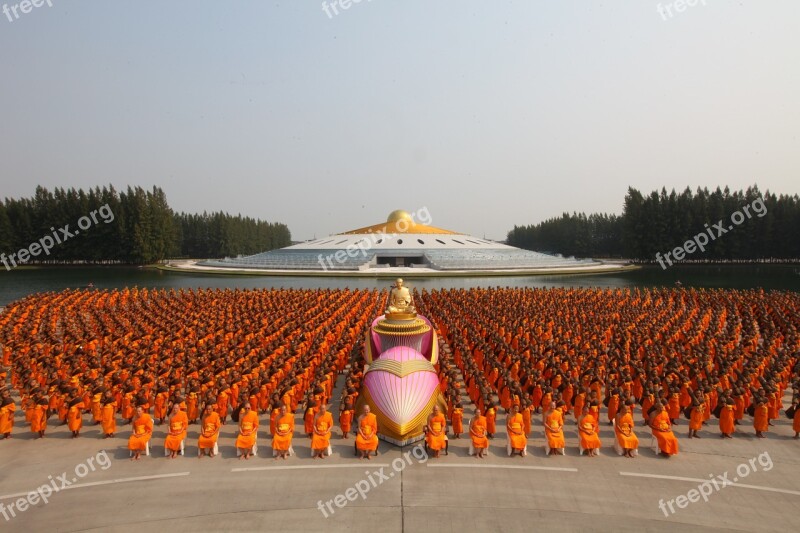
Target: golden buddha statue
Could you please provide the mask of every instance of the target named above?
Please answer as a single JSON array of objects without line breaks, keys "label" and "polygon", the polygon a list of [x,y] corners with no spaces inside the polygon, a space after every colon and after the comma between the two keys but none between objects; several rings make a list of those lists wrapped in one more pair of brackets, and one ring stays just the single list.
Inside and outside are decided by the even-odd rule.
[{"label": "golden buddha statue", "polygon": [[385,313],[389,317],[394,316],[400,318],[412,318],[416,317],[416,311],[411,293],[408,288],[403,285],[403,280],[399,278],[395,280],[395,285],[392,289],[389,298],[389,304]]}]

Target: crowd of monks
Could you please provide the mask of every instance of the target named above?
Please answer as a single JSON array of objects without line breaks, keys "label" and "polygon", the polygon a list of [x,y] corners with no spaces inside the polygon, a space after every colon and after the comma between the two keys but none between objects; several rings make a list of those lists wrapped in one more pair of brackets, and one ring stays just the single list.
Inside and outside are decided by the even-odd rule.
[{"label": "crowd of monks", "polygon": [[[565,427],[571,416],[576,424],[575,443],[583,454],[594,458],[601,447],[600,424],[614,427],[613,449],[627,457],[637,456],[639,443],[635,428],[638,415],[659,453],[668,456],[679,453],[674,428],[685,417],[689,439],[717,424],[719,438],[732,438],[750,424],[756,437],[764,437],[783,410],[792,420],[795,439],[800,437],[800,294],[785,292],[677,289],[483,289],[423,291],[415,295],[416,310],[432,320],[443,343],[437,368],[448,408],[444,414],[436,407],[427,419],[425,441],[434,456],[447,449],[449,435],[468,438],[472,454],[481,459],[498,432],[498,417],[504,415],[508,455],[526,456],[533,425],[541,422],[545,451],[552,456],[565,453]],[[11,438],[16,415],[15,392],[27,424],[36,436],[43,437],[54,418],[78,438],[85,421],[96,424],[105,438],[115,438],[119,425],[130,425],[129,447],[133,460],[149,451],[155,426],[164,426],[163,453],[172,458],[184,452],[191,425],[199,457],[217,455],[219,430],[227,423],[237,424],[236,453],[243,460],[257,453],[261,417],[271,438],[272,457],[290,457],[298,409],[315,459],[327,456],[336,421],[344,439],[353,436],[357,456],[367,459],[377,451],[379,427],[374,413],[354,411],[365,369],[362,351],[367,325],[384,307],[387,293],[374,290],[134,290],[76,290],[32,295],[10,305],[0,317],[0,438]],[[330,409],[336,379],[345,373],[336,419]],[[787,390],[792,390],[788,408],[783,401]],[[465,425],[465,405],[473,413]]]}]

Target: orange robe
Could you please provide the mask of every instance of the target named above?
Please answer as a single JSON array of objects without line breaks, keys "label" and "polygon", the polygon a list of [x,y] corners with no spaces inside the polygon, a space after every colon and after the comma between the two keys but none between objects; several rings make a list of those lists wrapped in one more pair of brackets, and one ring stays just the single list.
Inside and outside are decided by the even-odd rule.
[{"label": "orange robe", "polygon": [[116,401],[108,404],[104,404],[101,410],[101,421],[103,434],[112,434],[116,432],[116,422],[115,418],[116,408]]},{"label": "orange robe", "polygon": [[522,414],[517,413],[507,420],[507,429],[509,442],[512,449],[525,449],[527,445],[527,437],[525,436],[523,420]]},{"label": "orange robe", "polygon": [[671,424],[668,413],[662,410],[662,412],[654,415],[651,425],[653,436],[657,439],[659,450],[670,455],[674,455],[678,453],[679,448],[677,439],[671,429]]},{"label": "orange robe", "polygon": [[702,425],[705,418],[704,404],[701,405],[692,409],[690,414],[690,418],[689,429],[696,431],[702,429]]},{"label": "orange robe", "polygon": [[153,425],[153,421],[149,414],[143,413],[141,417],[133,421],[133,430],[128,443],[129,450],[136,451],[145,451],[147,443],[148,443],[152,435]]},{"label": "orange robe", "polygon": [[351,430],[352,423],[354,412],[352,409],[345,409],[340,412],[339,421],[340,427],[343,433],[349,433]]},{"label": "orange robe", "polygon": [[376,450],[378,446],[378,438],[377,434],[378,430],[377,418],[373,413],[369,413],[363,416],[362,416],[359,422],[359,431],[356,437],[356,445],[358,450],[365,451],[367,450],[372,451]]},{"label": "orange robe", "polygon": [[295,426],[294,415],[288,412],[277,420],[276,428],[276,432],[273,438],[272,446],[273,450],[282,451],[287,451],[291,446],[292,439]]},{"label": "orange robe", "polygon": [[[796,433],[800,433],[800,406],[799,406],[795,409],[795,413],[793,419],[793,431]],[[0,433],[2,433],[1,429]]]},{"label": "orange robe", "polygon": [[201,432],[198,441],[198,447],[201,449],[213,449],[213,448],[217,441],[221,424],[221,420],[217,412],[212,411],[210,415],[203,418]]},{"label": "orange robe", "polygon": [[33,409],[33,414],[31,420],[31,428],[32,432],[37,433],[46,430],[47,426],[47,418],[48,405],[36,405]]},{"label": "orange robe", "polygon": [[765,404],[755,406],[754,420],[753,421],[754,429],[759,432],[764,432],[768,431],[769,417],[769,407]]},{"label": "orange robe", "polygon": [[239,434],[236,440],[235,448],[242,449],[251,449],[255,444],[259,422],[257,413],[250,411],[240,415],[239,430]]},{"label": "orange robe", "polygon": [[496,432],[496,410],[493,408],[491,408],[486,411],[487,431],[489,434],[494,435]]},{"label": "orange robe", "polygon": [[[82,427],[82,413],[85,406],[82,401],[68,408],[67,419],[68,427],[70,431],[79,431]],[[1,429],[0,433],[2,433]]]},{"label": "orange robe", "polygon": [[727,406],[727,405],[722,408],[720,415],[719,422],[720,431],[725,434],[732,435],[735,431],[735,415],[734,406]]},{"label": "orange robe", "polygon": [[620,447],[624,449],[638,449],[638,438],[633,431],[634,425],[634,421],[633,417],[630,413],[626,413],[620,417],[618,424],[615,424],[615,434]]},{"label": "orange robe", "polygon": [[331,434],[330,429],[334,426],[332,414],[326,411],[325,413],[317,417],[313,429],[313,433],[311,441],[311,446],[312,450],[325,450],[329,447]]},{"label": "orange robe", "polygon": [[487,421],[485,416],[481,416],[476,418],[472,425],[470,433],[472,444],[474,448],[488,448],[487,427]]},{"label": "orange robe", "polygon": [[165,440],[165,449],[172,451],[179,451],[181,447],[181,444],[187,436],[188,422],[187,412],[180,411],[172,416],[169,421],[169,431]]},{"label": "orange robe", "polygon": [[431,418],[429,429],[426,435],[426,441],[430,450],[438,451],[445,448],[445,433],[444,431],[446,423],[446,417],[441,413]]},{"label": "orange robe", "polygon": [[559,409],[555,409],[545,416],[545,434],[547,439],[548,447],[552,449],[560,449],[565,448],[565,439],[563,431],[563,415]]},{"label": "orange robe", "polygon": [[463,433],[463,408],[454,408],[451,419],[453,433],[456,435]]},{"label": "orange robe", "polygon": [[1,408],[0,409],[0,435],[8,434],[12,433],[14,421],[14,413],[16,409],[16,405],[13,403],[11,403]]},{"label": "orange robe", "polygon": [[598,435],[599,427],[597,420],[593,414],[591,413],[584,416],[579,425],[579,429],[580,447],[585,450],[592,449],[599,449],[601,446],[601,442]]}]

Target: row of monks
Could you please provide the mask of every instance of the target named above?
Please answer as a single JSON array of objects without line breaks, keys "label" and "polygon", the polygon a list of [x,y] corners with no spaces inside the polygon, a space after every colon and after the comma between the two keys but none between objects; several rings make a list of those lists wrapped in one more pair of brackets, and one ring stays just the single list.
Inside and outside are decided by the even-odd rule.
[{"label": "row of monks", "polygon": [[[581,448],[593,456],[603,407],[620,443],[633,434],[635,412],[653,432],[664,455],[678,452],[671,426],[683,415],[689,419],[690,437],[717,416],[721,435],[731,438],[749,416],[756,434],[763,437],[784,407],[784,391],[794,387],[790,408],[796,437],[800,431],[798,413],[800,296],[784,292],[668,289],[486,289],[426,291],[415,295],[417,310],[432,320],[449,348],[443,349],[437,366],[449,413],[433,413],[427,424],[429,448],[440,450],[448,420],[455,434],[462,431],[465,401],[476,410],[468,425],[476,456],[483,456],[484,442],[495,434],[498,412],[505,411],[510,452],[523,453],[534,415],[540,413],[550,452],[559,453],[565,418],[573,416],[578,424]],[[0,318],[1,382],[11,386],[0,391],[0,436],[12,436],[16,406],[10,388],[20,394],[22,411],[33,432],[43,437],[50,417],[56,415],[77,437],[87,413],[110,439],[119,421],[132,424],[134,435],[152,435],[151,423],[168,422],[171,448],[185,440],[187,425],[200,422],[201,434],[215,435],[213,413],[223,425],[230,416],[238,419],[240,444],[256,443],[258,413],[269,413],[271,437],[283,434],[301,403],[306,435],[330,436],[332,416],[327,409],[337,376],[350,364],[339,404],[339,424],[345,436],[355,421],[357,438],[371,442],[360,451],[367,458],[376,429],[370,421],[364,429],[354,411],[364,369],[361,347],[368,322],[384,308],[386,292],[350,290],[131,290],[114,291],[74,290],[30,296],[9,306]],[[248,457],[252,447],[238,447],[241,456]],[[278,438],[277,457],[287,443]],[[636,448],[619,445],[626,455]],[[133,437],[132,452],[142,450]]]}]

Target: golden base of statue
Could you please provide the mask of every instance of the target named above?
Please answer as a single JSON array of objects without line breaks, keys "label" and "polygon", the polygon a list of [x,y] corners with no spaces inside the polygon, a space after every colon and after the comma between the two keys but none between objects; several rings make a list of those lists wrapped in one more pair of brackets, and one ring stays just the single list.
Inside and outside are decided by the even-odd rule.
[{"label": "golden base of statue", "polygon": [[405,311],[386,311],[385,316],[386,320],[395,321],[412,320],[418,317],[416,311],[405,310]]}]

